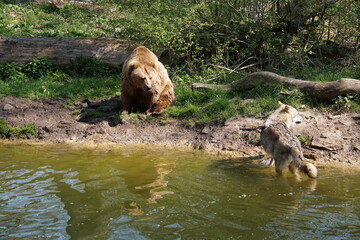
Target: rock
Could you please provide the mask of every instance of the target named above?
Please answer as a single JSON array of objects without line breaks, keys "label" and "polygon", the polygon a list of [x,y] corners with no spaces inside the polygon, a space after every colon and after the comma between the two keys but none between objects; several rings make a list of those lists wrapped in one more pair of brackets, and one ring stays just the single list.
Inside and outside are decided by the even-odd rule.
[{"label": "rock", "polygon": [[207,125],[202,129],[201,134],[207,134],[211,132],[210,126],[208,125]]},{"label": "rock", "polygon": [[192,144],[193,149],[198,150],[205,150],[206,148],[206,147],[205,143],[201,142],[196,142]]},{"label": "rock", "polygon": [[88,102],[88,106],[91,108],[97,108],[101,106],[102,104],[102,102],[98,101],[100,102]]},{"label": "rock", "polygon": [[4,111],[9,111],[15,108],[13,105],[9,104],[5,104],[3,108]]},{"label": "rock", "polygon": [[336,132],[321,133],[321,135],[320,136],[316,136],[314,137],[312,142],[311,147],[319,149],[321,149],[329,151],[335,151],[343,149],[344,146],[343,143],[342,133],[339,131],[334,131]]},{"label": "rock", "polygon": [[308,151],[304,152],[304,157],[308,159],[310,159],[316,161],[317,161],[319,157],[317,153],[314,151]]},{"label": "rock", "polygon": [[256,99],[245,99],[240,101],[241,104],[252,103],[256,101]]},{"label": "rock", "polygon": [[49,133],[52,132],[52,126],[50,125],[46,125],[48,126],[43,127],[43,130]]},{"label": "rock", "polygon": [[138,119],[144,121],[148,118],[147,117],[145,114],[138,114]]},{"label": "rock", "polygon": [[120,119],[120,124],[127,125],[131,124],[131,117],[127,115],[122,115]]}]

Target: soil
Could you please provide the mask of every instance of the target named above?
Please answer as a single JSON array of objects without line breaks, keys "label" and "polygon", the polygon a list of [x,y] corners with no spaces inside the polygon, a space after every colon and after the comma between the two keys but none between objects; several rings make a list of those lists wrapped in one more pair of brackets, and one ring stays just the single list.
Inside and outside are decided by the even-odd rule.
[{"label": "soil", "polygon": [[[177,120],[170,120],[159,117],[151,117],[151,121],[141,114],[132,115],[119,120],[119,98],[96,100],[87,100],[67,106],[63,100],[48,99],[44,100],[33,100],[10,97],[0,98],[0,119],[6,120],[10,124],[14,126],[24,126],[31,123],[36,127],[38,134],[35,141],[50,143],[75,142],[97,144],[109,143],[122,144],[152,144],[165,146],[186,146],[196,149],[228,154],[241,157],[248,157],[256,159],[263,157],[264,152],[259,143],[261,126],[263,125],[264,119],[248,117],[229,119],[223,126],[211,126],[199,127],[187,125]],[[303,145],[305,157],[316,163],[342,163],[360,166],[360,113],[344,113],[337,115],[333,113],[326,113],[315,111],[303,111],[299,109],[303,121],[292,129],[297,136],[305,137],[307,144]]]}]

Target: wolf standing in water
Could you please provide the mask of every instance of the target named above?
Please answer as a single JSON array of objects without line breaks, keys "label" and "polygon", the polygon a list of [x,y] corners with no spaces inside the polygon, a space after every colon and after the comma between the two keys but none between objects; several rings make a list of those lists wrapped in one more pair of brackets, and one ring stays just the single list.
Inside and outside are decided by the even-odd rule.
[{"label": "wolf standing in water", "polygon": [[300,142],[296,136],[290,130],[294,123],[300,121],[297,110],[290,106],[279,102],[279,107],[274,113],[270,115],[266,121],[261,133],[261,143],[267,154],[271,155],[275,164],[275,169],[278,174],[281,174],[288,167],[291,172],[297,175],[299,171],[306,174],[312,178],[317,178],[317,168],[312,164],[306,161],[304,158]]}]

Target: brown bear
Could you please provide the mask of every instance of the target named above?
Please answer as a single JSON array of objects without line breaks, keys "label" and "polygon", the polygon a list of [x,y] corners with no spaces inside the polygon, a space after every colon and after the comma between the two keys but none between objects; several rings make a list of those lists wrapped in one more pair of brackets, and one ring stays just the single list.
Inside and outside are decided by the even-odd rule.
[{"label": "brown bear", "polygon": [[137,109],[146,111],[146,115],[159,114],[175,100],[173,85],[164,66],[158,59],[154,53],[144,46],[138,46],[131,54],[124,63],[122,70],[121,95],[122,108],[121,113],[126,114],[130,113],[135,106]]}]

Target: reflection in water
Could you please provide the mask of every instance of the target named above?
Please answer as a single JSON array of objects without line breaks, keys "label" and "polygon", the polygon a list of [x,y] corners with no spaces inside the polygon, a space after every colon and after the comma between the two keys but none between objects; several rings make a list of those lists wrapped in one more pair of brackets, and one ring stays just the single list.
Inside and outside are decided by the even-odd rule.
[{"label": "reflection in water", "polygon": [[283,177],[277,176],[271,168],[249,159],[239,159],[217,160],[216,156],[198,152],[173,151],[149,148],[127,148],[109,151],[101,150],[70,150],[64,144],[57,147],[11,146],[0,146],[0,239],[45,239],[222,239],[238,238],[245,239],[360,239],[359,203],[360,195],[358,172],[350,173],[340,173],[336,170],[328,170],[322,169],[320,178],[314,180],[304,177],[299,180],[290,174]]},{"label": "reflection in water", "polygon": [[166,176],[171,172],[175,165],[174,163],[157,162],[155,163],[155,167],[157,174],[157,175],[156,179],[152,182],[148,184],[140,186],[138,186],[134,189],[149,189],[150,195],[150,196],[147,200],[149,204],[157,203],[156,200],[161,199],[164,195],[168,194],[172,194],[175,192],[167,190],[161,190],[163,189],[167,186],[168,182],[165,178],[165,176]]},{"label": "reflection in water", "polygon": [[139,205],[134,201],[125,201],[125,206],[128,210],[128,214],[131,216],[140,216],[144,214],[144,213],[141,209]]}]

